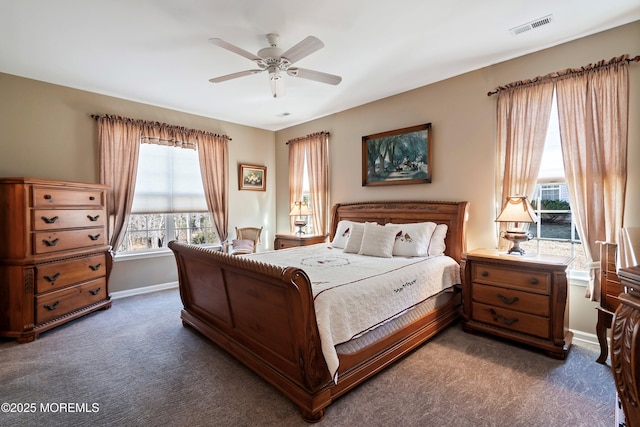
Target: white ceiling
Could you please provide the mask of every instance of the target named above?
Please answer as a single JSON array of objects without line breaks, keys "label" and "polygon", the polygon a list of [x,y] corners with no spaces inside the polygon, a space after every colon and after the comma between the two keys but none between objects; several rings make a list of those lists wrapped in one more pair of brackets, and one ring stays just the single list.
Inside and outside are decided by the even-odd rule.
[{"label": "white ceiling", "polygon": [[[11,74],[268,130],[278,130],[542,49],[563,43],[640,19],[640,0],[400,0],[391,1],[369,0],[65,0],[0,0],[0,72]],[[272,32],[280,33],[280,47],[286,50],[309,35],[317,36],[326,46],[298,62],[297,66],[342,76],[342,82],[337,86],[286,76],[286,97],[272,99],[266,72],[216,84],[208,82],[211,78],[256,67],[250,60],[210,43],[208,39],[218,37],[253,54],[267,45],[265,35]],[[508,30],[552,14],[555,22],[515,36]],[[611,52],[613,56],[635,52]]]}]

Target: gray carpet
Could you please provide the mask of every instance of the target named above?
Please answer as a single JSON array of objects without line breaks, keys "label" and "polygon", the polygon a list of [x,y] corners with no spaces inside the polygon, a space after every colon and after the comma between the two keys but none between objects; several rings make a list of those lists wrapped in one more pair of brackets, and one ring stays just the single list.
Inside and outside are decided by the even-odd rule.
[{"label": "gray carpet", "polygon": [[[14,403],[12,410],[20,405],[35,403],[35,413],[0,413],[0,425],[37,426],[307,426],[296,407],[269,385],[193,330],[183,326],[179,317],[181,306],[177,289],[115,300],[111,309],[98,312],[43,334],[38,341],[21,345],[9,340],[0,341],[0,402]],[[538,352],[482,335],[466,334],[457,323],[402,360],[330,405],[321,426],[614,426],[615,387],[610,367],[595,363],[599,350],[594,345],[575,343],[566,361],[551,359]]]}]

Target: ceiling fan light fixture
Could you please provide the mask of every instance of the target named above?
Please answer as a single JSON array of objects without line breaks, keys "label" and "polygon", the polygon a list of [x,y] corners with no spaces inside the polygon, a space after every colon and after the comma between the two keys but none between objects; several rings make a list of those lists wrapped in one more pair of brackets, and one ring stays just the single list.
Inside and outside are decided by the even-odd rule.
[{"label": "ceiling fan light fixture", "polygon": [[272,96],[275,98],[279,98],[284,96],[286,94],[285,90],[284,81],[281,74],[279,69],[274,67],[274,68],[269,70],[269,78]]}]

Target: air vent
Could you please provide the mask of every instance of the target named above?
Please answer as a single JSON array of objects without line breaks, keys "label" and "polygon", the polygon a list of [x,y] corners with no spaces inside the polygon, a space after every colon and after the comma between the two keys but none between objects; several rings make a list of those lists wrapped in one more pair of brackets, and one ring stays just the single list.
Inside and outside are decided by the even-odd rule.
[{"label": "air vent", "polygon": [[512,35],[517,35],[540,27],[552,23],[554,20],[553,15],[549,15],[544,17],[543,17],[531,22],[516,27],[509,30]]}]

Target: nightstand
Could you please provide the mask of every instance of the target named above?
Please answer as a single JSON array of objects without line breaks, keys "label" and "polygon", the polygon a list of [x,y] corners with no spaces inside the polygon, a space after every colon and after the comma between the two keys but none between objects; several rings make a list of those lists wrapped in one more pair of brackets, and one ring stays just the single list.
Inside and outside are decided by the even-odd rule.
[{"label": "nightstand", "polygon": [[532,255],[510,255],[490,249],[478,249],[462,255],[463,307],[463,329],[468,332],[484,332],[523,343],[544,350],[548,356],[563,360],[568,353],[573,336],[568,327],[567,281],[566,271],[573,258],[560,256],[536,254]]},{"label": "nightstand", "polygon": [[303,246],[311,245],[326,242],[327,235],[308,235],[286,234],[276,234],[274,243],[274,247],[276,250],[280,249]]}]

